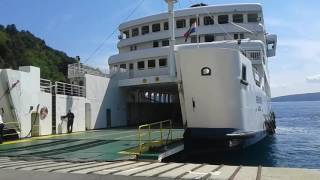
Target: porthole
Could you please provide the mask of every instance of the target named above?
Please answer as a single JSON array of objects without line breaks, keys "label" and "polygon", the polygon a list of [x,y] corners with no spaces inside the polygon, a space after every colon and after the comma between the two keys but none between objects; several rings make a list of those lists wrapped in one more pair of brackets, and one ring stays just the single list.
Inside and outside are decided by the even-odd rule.
[{"label": "porthole", "polygon": [[203,67],[201,70],[201,75],[204,76],[211,76],[211,69],[208,67]]}]

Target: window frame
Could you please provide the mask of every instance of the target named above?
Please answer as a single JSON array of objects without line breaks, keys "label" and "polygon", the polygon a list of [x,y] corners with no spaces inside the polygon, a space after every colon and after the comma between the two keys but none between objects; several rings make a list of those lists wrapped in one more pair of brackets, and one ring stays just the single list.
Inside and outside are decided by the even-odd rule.
[{"label": "window frame", "polygon": [[129,63],[129,70],[133,70],[134,68],[134,64],[133,63]]},{"label": "window frame", "polygon": [[[187,27],[186,26],[186,19],[177,19],[176,22],[176,28],[179,29]],[[180,24],[180,21],[182,23]],[[182,25],[183,26],[179,26],[181,25]]]},{"label": "window frame", "polygon": [[[197,36],[196,35],[192,35],[191,37],[190,35],[190,42],[193,43],[198,43],[197,38]],[[195,41],[194,42],[194,40],[195,40]]]},{"label": "window frame", "polygon": [[[145,61],[139,61],[138,60],[137,65],[138,70],[144,70],[145,68]],[[143,63],[143,67],[140,67],[140,65],[142,65]]]},{"label": "window frame", "polygon": [[[144,35],[150,33],[150,29],[149,25],[144,25],[146,26],[142,26],[141,30],[141,34]],[[145,29],[146,28],[148,29]]]},{"label": "window frame", "polygon": [[[229,15],[223,14],[225,15],[218,15],[218,24],[228,24],[229,22]],[[226,17],[226,19],[223,19],[224,18],[222,17]],[[219,18],[223,18],[221,19]]]},{"label": "window frame", "polygon": [[168,21],[167,21],[163,23],[163,30],[169,30],[169,25]]},{"label": "window frame", "polygon": [[241,78],[240,82],[245,85],[247,86],[249,84],[247,80],[247,74],[248,76],[247,69],[247,68],[245,64],[242,64],[241,71]]},{"label": "window frame", "polygon": [[159,41],[153,41],[153,48],[155,48],[159,47]]},{"label": "window frame", "polygon": [[212,16],[204,16],[203,18],[203,22],[205,26],[212,25],[214,25],[214,17]]},{"label": "window frame", "polygon": [[[242,14],[232,14],[232,22],[235,23],[244,23],[244,15]],[[234,17],[236,16],[241,16],[239,17]]]},{"label": "window frame", "polygon": [[[159,23],[155,23],[153,24],[152,25],[152,32],[157,32],[161,31],[161,24]],[[158,26],[160,27],[157,27]]]},{"label": "window frame", "polygon": [[161,43],[162,47],[169,46],[170,44],[169,40],[167,38],[166,40],[162,40]]},{"label": "window frame", "polygon": [[199,24],[199,19],[198,21],[196,17],[193,17],[189,19],[189,26],[193,26],[191,25],[195,22],[196,22],[198,26]]},{"label": "window frame", "polygon": [[129,30],[125,30],[124,32],[123,30],[123,34],[127,37],[124,39],[130,38],[130,31]]},{"label": "window frame", "polygon": [[127,65],[125,64],[120,64],[119,67],[119,71],[122,72],[126,72],[127,68]]},{"label": "window frame", "polygon": [[[247,16],[247,22],[250,23],[258,23],[259,21],[259,19],[258,21],[259,17],[258,13],[248,13]],[[255,18],[251,17],[249,17],[253,15],[257,17]]]},{"label": "window frame", "polygon": [[[204,37],[204,42],[214,42],[215,40],[215,35],[213,34],[205,34]],[[208,39],[210,37],[214,39],[211,41],[207,41],[207,37]]]},{"label": "window frame", "polygon": [[[148,69],[154,69],[156,66],[156,60],[155,59],[151,59],[147,61],[147,65]],[[152,62],[151,66],[152,65],[151,67],[150,65],[151,61]]]},{"label": "window frame", "polygon": [[[163,68],[168,67],[168,59],[166,58],[159,58],[158,63],[160,68]],[[165,63],[165,65],[161,65],[161,61],[164,61]]]},{"label": "window frame", "polygon": [[139,35],[139,28],[137,27],[138,28],[133,28],[131,31],[132,37],[140,36]]}]

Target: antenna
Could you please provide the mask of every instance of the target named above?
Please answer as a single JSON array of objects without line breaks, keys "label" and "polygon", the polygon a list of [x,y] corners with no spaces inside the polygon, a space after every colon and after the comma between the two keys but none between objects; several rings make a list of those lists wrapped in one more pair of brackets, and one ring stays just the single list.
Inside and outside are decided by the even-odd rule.
[{"label": "antenna", "polygon": [[174,17],[174,13],[173,9],[174,7],[174,3],[176,3],[179,1],[177,0],[165,0],[165,1],[168,5],[168,19],[170,38],[170,43],[169,56],[170,72],[170,76],[176,76],[175,67],[174,51],[175,41],[175,28]]}]

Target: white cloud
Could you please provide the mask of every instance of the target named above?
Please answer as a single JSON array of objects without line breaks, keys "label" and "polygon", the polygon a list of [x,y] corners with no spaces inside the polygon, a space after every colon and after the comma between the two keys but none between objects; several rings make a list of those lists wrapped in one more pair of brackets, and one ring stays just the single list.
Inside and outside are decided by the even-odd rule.
[{"label": "white cloud", "polygon": [[307,82],[316,83],[320,83],[320,74],[316,74],[318,75],[310,76],[306,77]]},{"label": "white cloud", "polygon": [[289,53],[296,59],[298,59],[303,61],[306,60],[311,60],[315,61],[320,62],[320,40],[297,39],[296,39],[281,39],[283,40],[279,41],[279,48],[281,48],[287,52],[285,53]]},{"label": "white cloud", "polygon": [[284,89],[282,88],[287,88],[287,85],[285,84],[274,84],[272,82],[270,86],[273,90],[275,88],[279,88]]}]

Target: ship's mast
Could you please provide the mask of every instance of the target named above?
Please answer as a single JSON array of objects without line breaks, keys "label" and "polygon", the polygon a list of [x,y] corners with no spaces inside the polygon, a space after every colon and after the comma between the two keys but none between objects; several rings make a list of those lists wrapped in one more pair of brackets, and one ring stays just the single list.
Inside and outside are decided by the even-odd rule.
[{"label": "ship's mast", "polygon": [[170,43],[169,58],[170,72],[170,76],[176,76],[175,60],[174,55],[175,37],[175,31],[174,14],[174,10],[173,12],[174,4],[179,0],[165,0],[165,1],[168,5],[168,15],[169,19],[168,21],[170,37]]}]

